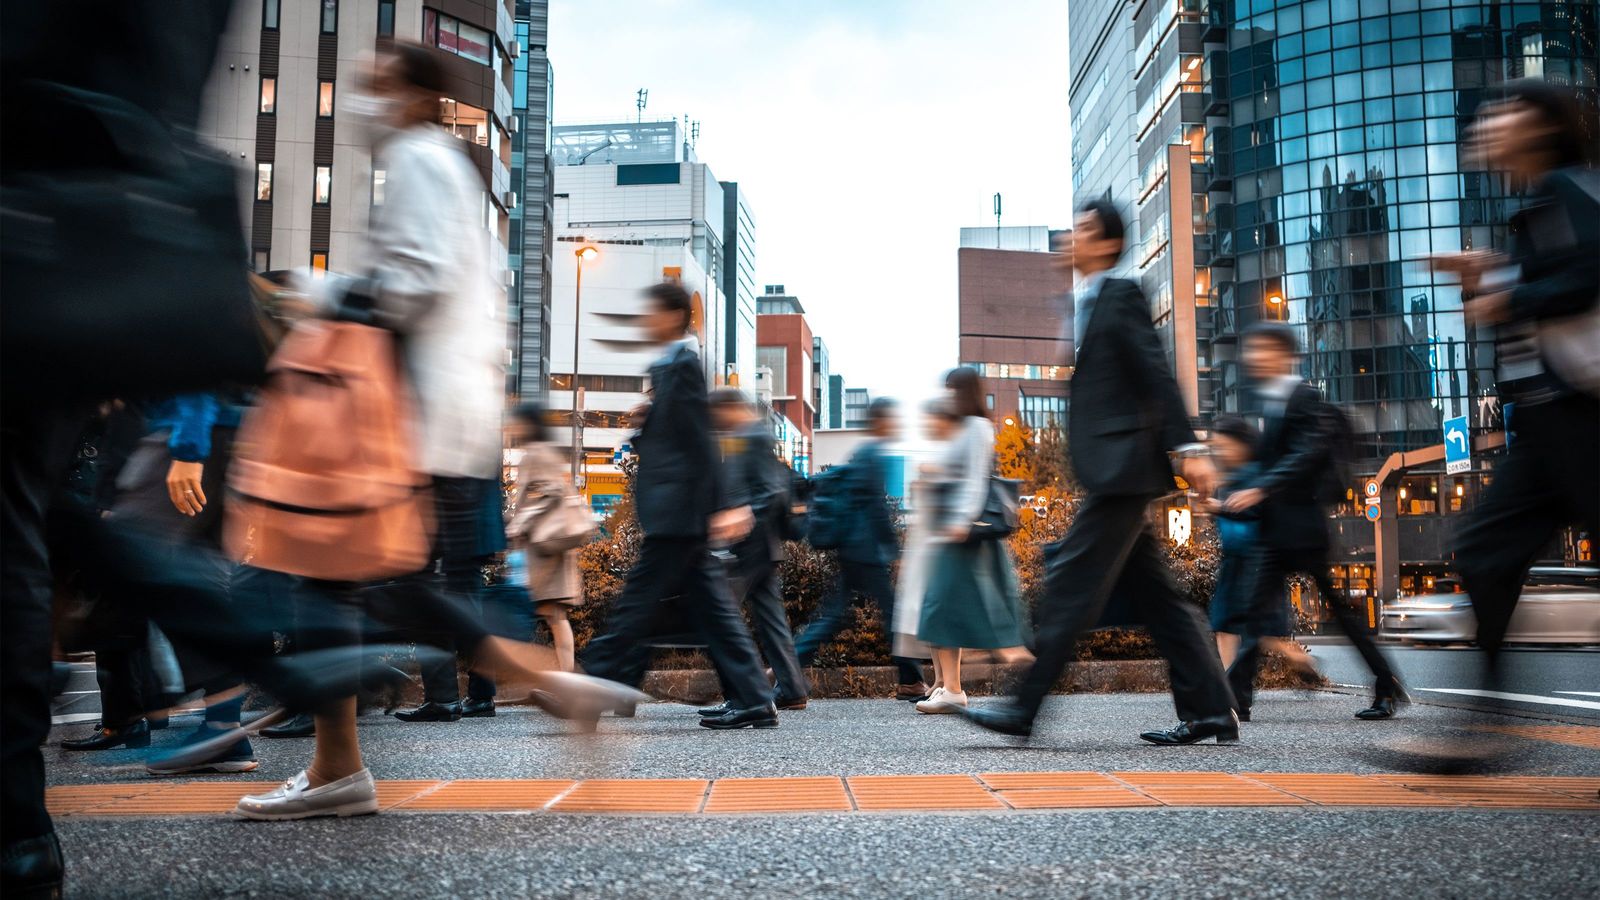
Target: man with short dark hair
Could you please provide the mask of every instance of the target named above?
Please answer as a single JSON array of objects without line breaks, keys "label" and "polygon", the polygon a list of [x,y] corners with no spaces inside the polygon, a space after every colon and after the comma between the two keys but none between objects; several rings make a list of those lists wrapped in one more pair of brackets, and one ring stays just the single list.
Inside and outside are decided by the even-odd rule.
[{"label": "man with short dark hair", "polygon": [[776,709],[753,641],[710,546],[734,544],[749,534],[756,521],[750,505],[733,506],[725,499],[719,455],[711,429],[706,384],[696,337],[691,332],[692,300],[678,283],[661,283],[646,290],[645,334],[666,352],[650,369],[651,399],[632,443],[639,457],[635,503],[644,538],[638,558],[607,618],[607,632],[589,643],[580,662],[587,673],[638,687],[643,681],[649,656],[645,643],[655,621],[660,600],[678,595],[704,637],[731,707],[722,714],[701,718],[701,725],[712,729],[769,728],[778,726]]},{"label": "man with short dark hair", "polygon": [[1180,456],[1183,476],[1203,498],[1211,493],[1216,473],[1196,438],[1152,321],[1147,301],[1136,283],[1108,275],[1125,250],[1123,218],[1107,199],[1085,204],[1076,218],[1069,251],[1080,278],[1074,298],[1075,370],[1068,421],[1069,448],[1076,477],[1087,492],[1064,539],[1048,549],[1045,594],[1034,664],[1008,702],[963,710],[963,714],[986,729],[1027,737],[1043,702],[1072,659],[1078,634],[1097,625],[1112,593],[1133,603],[1169,667],[1180,724],[1170,730],[1142,733],[1143,740],[1162,745],[1194,743],[1211,737],[1224,744],[1238,739],[1238,722],[1219,660],[1198,607],[1179,594],[1146,521],[1149,502],[1175,489],[1169,451]]},{"label": "man with short dark hair", "polygon": [[[846,464],[844,488],[850,520],[837,554],[841,576],[831,592],[824,597],[817,618],[804,629],[795,644],[802,666],[811,667],[818,651],[850,623],[851,600],[855,593],[867,594],[879,607],[885,636],[892,645],[894,592],[889,567],[899,555],[899,545],[888,503],[886,444],[898,435],[898,407],[890,398],[877,398],[869,407],[868,426],[872,439],[859,446]],[[912,701],[922,700],[928,692],[917,661],[904,657],[891,656],[898,673],[897,699]]]},{"label": "man with short dark hair", "polygon": [[[1263,401],[1263,422],[1254,456],[1261,472],[1249,486],[1229,497],[1223,508],[1234,514],[1258,509],[1260,556],[1252,602],[1258,610],[1285,603],[1285,577],[1300,572],[1311,577],[1338,625],[1365,660],[1375,678],[1373,704],[1355,714],[1360,719],[1390,719],[1405,697],[1389,664],[1342,593],[1333,587],[1329,573],[1326,496],[1327,472],[1339,463],[1334,454],[1339,435],[1331,430],[1341,412],[1329,406],[1314,387],[1304,382],[1295,371],[1299,345],[1294,328],[1283,322],[1258,322],[1245,330],[1240,361]],[[1254,682],[1261,659],[1261,644],[1253,638],[1246,640],[1227,672],[1240,720],[1250,720]]]}]

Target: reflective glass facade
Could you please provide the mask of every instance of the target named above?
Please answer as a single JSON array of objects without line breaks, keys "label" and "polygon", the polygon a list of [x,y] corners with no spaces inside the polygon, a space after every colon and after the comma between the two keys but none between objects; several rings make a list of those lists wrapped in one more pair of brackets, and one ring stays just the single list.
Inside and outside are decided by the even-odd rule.
[{"label": "reflective glass facade", "polygon": [[1517,188],[1464,157],[1462,138],[1478,104],[1507,79],[1534,75],[1577,87],[1590,114],[1596,109],[1598,8],[1594,2],[1503,3],[1438,0],[1309,0],[1295,3],[1228,0],[1206,9],[1206,154],[1194,190],[1207,192],[1202,261],[1210,262],[1214,409],[1249,411],[1251,401],[1234,362],[1237,334],[1256,319],[1287,320],[1301,330],[1308,378],[1351,413],[1368,457],[1439,443],[1442,419],[1465,414],[1476,429],[1498,426],[1491,335],[1465,327],[1459,287],[1420,264],[1427,255],[1504,245],[1506,222],[1520,201]]}]

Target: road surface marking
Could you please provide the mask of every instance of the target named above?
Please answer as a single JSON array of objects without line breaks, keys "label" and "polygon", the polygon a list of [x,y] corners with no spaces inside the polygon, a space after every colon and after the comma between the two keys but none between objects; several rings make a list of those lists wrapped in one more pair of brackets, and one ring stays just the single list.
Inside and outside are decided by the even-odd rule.
[{"label": "road surface marking", "polygon": [[1469,689],[1443,689],[1421,688],[1422,691],[1522,702],[1536,704],[1561,706],[1596,710],[1600,710],[1600,702],[1518,693]]},{"label": "road surface marking", "polygon": [[1590,691],[1555,691],[1552,693],[1561,694],[1594,697],[1600,697],[1600,692]]}]

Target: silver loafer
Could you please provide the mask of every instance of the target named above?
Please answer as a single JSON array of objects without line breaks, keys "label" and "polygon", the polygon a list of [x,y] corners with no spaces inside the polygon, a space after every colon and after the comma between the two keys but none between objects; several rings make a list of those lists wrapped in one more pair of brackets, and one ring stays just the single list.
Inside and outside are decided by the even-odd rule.
[{"label": "silver loafer", "polygon": [[233,811],[234,817],[267,821],[291,820],[329,816],[343,817],[374,814],[379,810],[375,782],[369,770],[364,768],[359,772],[317,788],[310,788],[306,772],[302,771],[271,792],[260,795],[244,796]]}]

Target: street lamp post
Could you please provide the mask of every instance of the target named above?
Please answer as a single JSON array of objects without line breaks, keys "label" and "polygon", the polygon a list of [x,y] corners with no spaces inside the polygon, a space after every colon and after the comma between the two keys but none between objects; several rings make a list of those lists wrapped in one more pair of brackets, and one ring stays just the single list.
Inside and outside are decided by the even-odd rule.
[{"label": "street lamp post", "polygon": [[582,490],[584,486],[582,469],[583,455],[582,433],[583,427],[583,393],[578,384],[579,370],[579,347],[581,319],[581,292],[583,265],[585,260],[595,257],[599,253],[595,247],[586,245],[575,250],[576,264],[574,327],[574,355],[569,385],[573,401],[572,424],[572,477],[575,488]]}]

